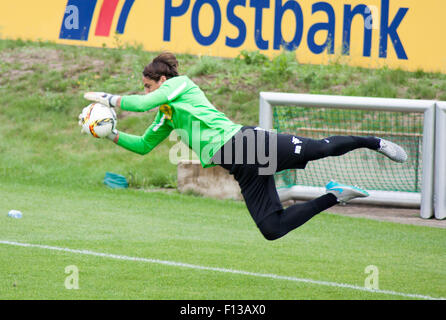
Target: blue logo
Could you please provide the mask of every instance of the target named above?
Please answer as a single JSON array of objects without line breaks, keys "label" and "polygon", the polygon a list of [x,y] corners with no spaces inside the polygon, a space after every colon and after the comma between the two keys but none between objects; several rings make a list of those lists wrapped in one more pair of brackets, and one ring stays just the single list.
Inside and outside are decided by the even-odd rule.
[{"label": "blue logo", "polygon": [[[69,0],[65,9],[59,38],[64,39],[88,41],[90,30],[95,9],[97,4],[97,0]],[[100,12],[95,31],[95,35],[98,36],[109,37],[112,23],[115,14],[119,0],[104,0]],[[124,33],[128,17],[135,0],[126,0],[121,11],[116,29],[116,33],[120,34]]]}]

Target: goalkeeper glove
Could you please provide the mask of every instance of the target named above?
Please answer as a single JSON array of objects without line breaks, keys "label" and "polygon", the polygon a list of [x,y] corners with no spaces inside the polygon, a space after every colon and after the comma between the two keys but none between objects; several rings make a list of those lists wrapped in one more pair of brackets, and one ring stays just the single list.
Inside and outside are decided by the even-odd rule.
[{"label": "goalkeeper glove", "polygon": [[111,140],[116,143],[117,143],[119,137],[119,133],[117,129],[116,128],[117,121],[114,119],[117,119],[116,113],[114,109],[112,107],[111,110],[114,116],[112,122],[112,128],[111,132],[107,137],[107,139]]},{"label": "goalkeeper glove", "polygon": [[118,99],[122,97],[118,95],[114,95],[102,92],[88,92],[84,94],[84,98],[91,101],[96,102],[97,102],[106,106],[111,107],[113,108],[117,106]]}]

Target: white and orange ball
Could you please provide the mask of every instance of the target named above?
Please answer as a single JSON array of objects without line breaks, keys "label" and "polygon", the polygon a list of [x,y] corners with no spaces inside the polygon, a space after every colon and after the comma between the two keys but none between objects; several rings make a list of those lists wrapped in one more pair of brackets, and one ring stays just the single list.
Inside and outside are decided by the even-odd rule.
[{"label": "white and orange ball", "polygon": [[93,103],[88,106],[84,108],[80,116],[79,117],[82,128],[82,132],[89,134],[97,138],[104,138],[111,134],[114,127],[116,127],[117,119],[115,111],[111,108],[101,104],[97,103]]}]

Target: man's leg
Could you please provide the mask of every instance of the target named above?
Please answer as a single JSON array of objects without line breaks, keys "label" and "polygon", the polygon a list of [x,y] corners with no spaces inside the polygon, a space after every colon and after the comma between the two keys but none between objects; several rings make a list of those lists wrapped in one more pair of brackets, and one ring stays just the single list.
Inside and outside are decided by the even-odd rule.
[{"label": "man's leg", "polygon": [[277,171],[281,171],[287,169],[300,169],[305,168],[307,162],[316,160],[331,156],[340,156],[357,149],[361,148],[365,148],[379,152],[394,161],[402,163],[407,160],[407,155],[403,148],[392,142],[376,137],[370,136],[366,137],[358,136],[334,136],[318,140],[283,134],[277,134],[277,160],[278,166]]},{"label": "man's leg", "polygon": [[313,200],[298,204],[293,205],[283,210],[280,210],[269,215],[257,224],[260,230],[266,239],[270,240],[274,240],[282,237],[289,232],[299,227],[319,213],[339,203],[344,203],[359,197],[366,197],[369,195],[366,191],[353,186],[342,185],[342,184],[331,181],[326,186],[326,194]]},{"label": "man's leg", "polygon": [[378,138],[372,137],[340,136],[334,136],[319,140],[284,134],[277,134],[277,161],[278,165],[277,170],[278,172],[286,169],[303,169],[309,161],[312,161],[331,156],[340,156],[348,152],[361,148],[366,148],[374,150],[378,150],[380,141]]},{"label": "man's leg", "polygon": [[[231,173],[238,182],[247,207],[252,217],[262,234],[269,240],[274,240],[281,237],[305,223],[317,214],[329,208],[343,200],[346,196],[350,199],[359,196],[366,196],[357,192],[353,187],[338,185],[333,188],[333,192],[327,189],[328,194],[302,204],[296,204],[286,209],[283,208],[278,195],[273,175],[262,175],[258,173],[261,165],[255,164],[250,165],[245,163],[239,164],[233,162],[232,164],[220,163],[220,165]],[[299,139],[293,136],[284,135],[280,134],[277,140],[277,159],[279,166],[285,163],[302,168],[305,167],[306,161],[304,157],[305,153],[300,151],[304,151],[309,139],[303,138]],[[235,150],[232,142],[227,144],[231,151]],[[268,145],[268,134],[259,136],[266,139],[266,145]],[[225,150],[221,150],[222,156]],[[260,138],[256,134],[255,138]],[[246,140],[243,145],[245,148]],[[257,145],[257,139],[254,144]],[[269,147],[269,153],[272,151]]]},{"label": "man's leg", "polygon": [[338,201],[335,195],[329,193],[318,198],[299,204],[293,205],[283,210],[275,212],[266,217],[258,226],[259,229],[263,235],[267,240],[275,240],[282,237],[291,231],[299,227],[319,213],[337,204]]},{"label": "man's leg", "polygon": [[307,144],[305,152],[305,160],[310,161],[316,160],[330,156],[340,156],[345,154],[351,151],[361,148],[367,148],[373,150],[378,150],[380,143],[380,139],[373,137],[347,136],[334,136],[326,138],[320,140],[316,140],[310,139]]},{"label": "man's leg", "polygon": [[[367,197],[368,193],[356,187],[331,182],[327,184],[327,194],[310,201],[293,205],[285,209],[281,209],[274,212],[269,212],[258,215],[263,218],[256,220],[259,229],[266,239],[270,240],[274,240],[282,237],[289,232],[299,227],[319,213],[341,202],[346,202],[357,197]],[[282,134],[277,134],[277,155],[278,171],[291,168],[304,168],[307,162],[330,156],[339,156],[353,150],[360,148],[367,148],[375,150],[379,148],[379,139],[374,137],[336,136],[320,140],[311,139]],[[270,179],[265,181],[262,194],[262,199],[270,197],[273,199],[278,199],[273,176]],[[249,209],[249,197],[244,197]]]},{"label": "man's leg", "polygon": [[266,176],[258,175],[252,167],[240,166],[236,166],[234,173],[240,186],[247,208],[260,231],[267,240],[274,240],[280,238],[289,232],[297,228],[319,213],[341,202],[346,202],[355,198],[368,196],[367,192],[358,188],[334,183],[327,184],[327,194],[312,200],[300,204],[296,204],[284,209],[280,201],[278,193],[275,185],[274,176]]}]

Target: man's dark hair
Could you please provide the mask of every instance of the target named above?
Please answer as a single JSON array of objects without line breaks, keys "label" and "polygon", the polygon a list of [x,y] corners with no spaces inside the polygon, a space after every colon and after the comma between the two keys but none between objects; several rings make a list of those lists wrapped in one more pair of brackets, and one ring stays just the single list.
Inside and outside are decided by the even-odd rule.
[{"label": "man's dark hair", "polygon": [[162,75],[169,79],[178,76],[178,62],[174,54],[169,52],[165,52],[154,58],[152,62],[145,67],[143,73],[144,77],[151,79],[155,81],[159,81]]}]

